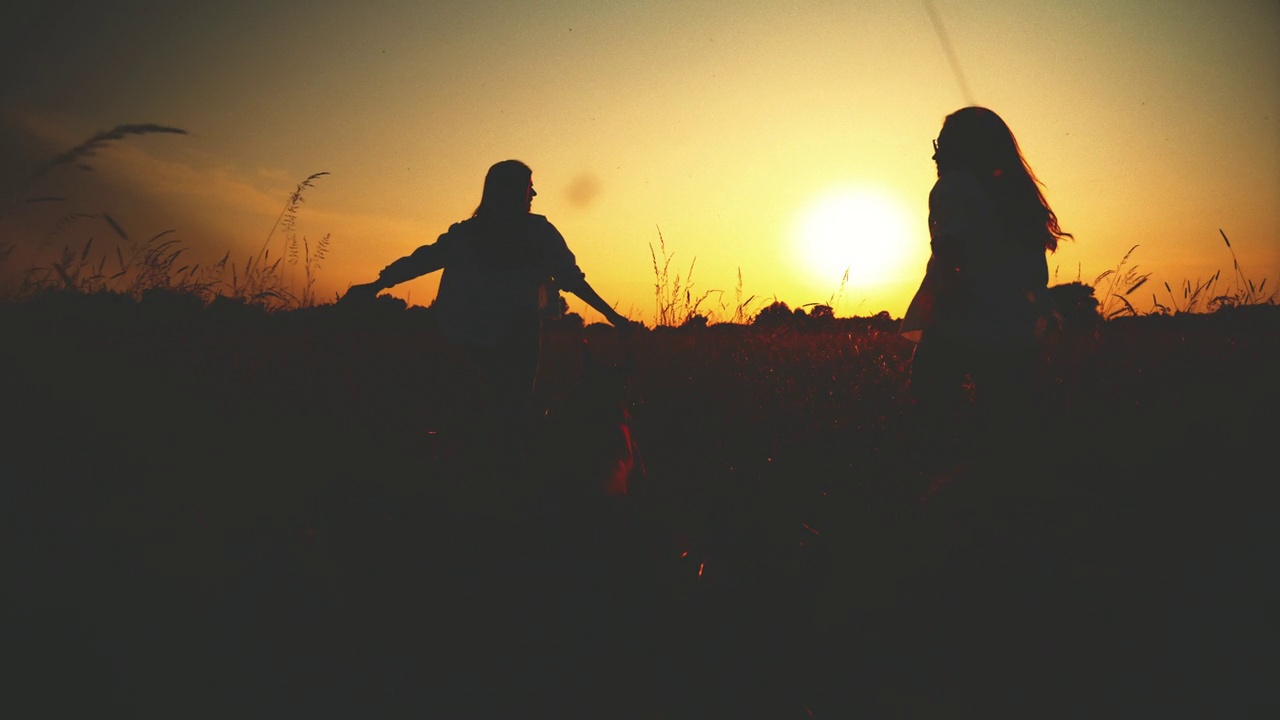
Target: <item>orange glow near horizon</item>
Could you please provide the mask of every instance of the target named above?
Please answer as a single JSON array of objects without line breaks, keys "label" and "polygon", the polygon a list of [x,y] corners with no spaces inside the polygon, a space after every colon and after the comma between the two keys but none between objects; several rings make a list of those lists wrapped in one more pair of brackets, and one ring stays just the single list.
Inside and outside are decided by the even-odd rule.
[{"label": "orange glow near horizon", "polygon": [[[797,306],[836,298],[836,315],[901,314],[919,282],[928,253],[927,196],[935,177],[931,145],[945,115],[967,103],[922,3],[810,3],[783,13],[772,3],[668,2],[608,5],[572,0],[534,9],[512,2],[438,7],[394,0],[377,11],[337,4],[237,3],[160,13],[126,0],[138,13],[93,8],[65,17],[31,2],[16,14],[15,32],[32,40],[12,49],[22,73],[0,96],[0,136],[17,151],[14,165],[0,172],[0,242],[22,245],[1,270],[11,277],[19,258],[64,246],[106,248],[118,235],[100,219],[109,213],[134,243],[170,228],[196,261],[249,257],[261,247],[298,181],[324,170],[297,210],[296,233],[312,242],[330,235],[329,255],[314,269],[316,298],[325,302],[441,233],[474,209],[489,164],[519,158],[533,167],[539,194],[532,207],[559,227],[594,287],[623,313],[652,324],[654,301],[651,249],[661,234],[682,277],[692,265],[695,291],[719,290],[732,297],[740,272],[744,293]],[[1076,235],[1048,259],[1054,282],[1091,281],[1138,245],[1133,257],[1159,288],[1231,271],[1232,258],[1217,233],[1224,230],[1249,278],[1280,280],[1280,14],[1275,3],[1107,2],[1096,0],[1034,4],[989,0],[979,4],[934,3],[977,101],[1007,120],[1066,230]],[[128,138],[85,159],[92,173],[68,165],[31,182],[33,169],[100,130],[135,121],[184,128],[189,135]],[[391,292],[415,304],[429,304],[439,276],[407,282]],[[591,322],[602,318],[570,296],[570,307]],[[879,200],[846,198],[821,204],[852,188]],[[287,245],[277,231],[271,253],[280,258]],[[66,198],[58,203],[24,203],[40,195]]]}]

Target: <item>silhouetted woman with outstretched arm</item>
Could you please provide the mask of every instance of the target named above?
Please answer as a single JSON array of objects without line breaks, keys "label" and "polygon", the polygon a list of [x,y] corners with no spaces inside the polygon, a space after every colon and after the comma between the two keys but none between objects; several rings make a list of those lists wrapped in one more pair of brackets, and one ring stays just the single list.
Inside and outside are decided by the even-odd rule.
[{"label": "silhouetted woman with outstretched arm", "polygon": [[901,334],[917,343],[911,367],[911,392],[922,414],[943,423],[954,423],[966,404],[965,383],[968,375],[975,387],[979,426],[996,433],[1030,422],[1028,401],[1037,357],[1038,324],[1053,314],[1046,257],[1068,233],[1063,232],[1011,130],[994,111],[976,106],[963,108],[947,116],[934,144],[938,178],[929,195],[930,256],[925,276],[904,317]]},{"label": "silhouetted woman with outstretched arm", "polygon": [[374,282],[350,288],[343,300],[371,299],[383,290],[434,271],[444,270],[434,307],[445,338],[461,347],[489,395],[484,410],[501,431],[526,432],[532,419],[532,395],[540,357],[542,309],[557,288],[575,294],[621,330],[636,326],[606,303],[589,284],[559,231],[546,217],[529,212],[535,192],[530,168],[518,160],[506,160],[492,165],[485,178],[481,202],[469,219],[454,224],[435,241],[388,265]]}]

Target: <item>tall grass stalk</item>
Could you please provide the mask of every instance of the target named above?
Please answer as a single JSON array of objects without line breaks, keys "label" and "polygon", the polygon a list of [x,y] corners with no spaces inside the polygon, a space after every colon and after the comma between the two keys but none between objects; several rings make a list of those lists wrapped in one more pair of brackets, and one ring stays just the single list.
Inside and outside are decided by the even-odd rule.
[{"label": "tall grass stalk", "polygon": [[229,263],[229,250],[218,262],[208,266],[198,263],[183,263],[189,249],[170,235],[175,231],[171,229],[156,234],[144,242],[131,244],[126,251],[118,244],[97,258],[90,258],[96,241],[92,237],[80,248],[65,244],[59,256],[47,265],[29,268],[23,276],[20,296],[30,297],[47,291],[62,291],[83,294],[103,292],[121,294],[139,301],[147,292],[155,290],[194,296],[207,303],[218,297],[226,297],[272,310],[298,307],[301,301],[283,286],[279,272],[280,260],[265,264],[249,257],[242,271],[233,263]]},{"label": "tall grass stalk", "polygon": [[655,251],[651,242],[650,247],[655,277],[656,325],[674,327],[680,326],[702,314],[701,309],[712,293],[722,292],[717,290],[704,291],[700,296],[693,295],[693,271],[696,264],[696,257],[692,260],[688,271],[683,280],[677,271],[673,276],[670,266],[675,254],[668,254],[665,248],[665,240],[659,227],[659,250]]},{"label": "tall grass stalk", "polygon": [[1274,289],[1268,294],[1265,290],[1267,279],[1263,278],[1255,287],[1254,281],[1245,275],[1228,237],[1220,227],[1219,232],[1232,256],[1234,289],[1232,293],[1215,296],[1211,302],[1218,307],[1266,304],[1273,304],[1276,293]]},{"label": "tall grass stalk", "polygon": [[92,169],[87,160],[112,143],[132,136],[161,133],[187,135],[187,130],[153,124],[122,124],[108,131],[99,132],[83,142],[39,166],[30,177],[30,181],[34,181],[55,168],[64,165],[74,164],[81,169],[87,171]]},{"label": "tall grass stalk", "polygon": [[[6,297],[20,298],[51,290],[78,293],[112,292],[139,298],[150,289],[195,295],[207,303],[217,297],[225,297],[275,310],[314,304],[314,283],[331,241],[327,233],[314,247],[305,237],[299,242],[296,231],[297,215],[307,192],[328,171],[313,173],[296,185],[268,233],[260,250],[247,258],[242,266],[230,261],[230,250],[212,266],[185,262],[189,249],[166,230],[141,243],[133,241],[124,223],[109,213],[69,212],[57,221],[36,250],[41,252],[81,220],[104,223],[108,241],[100,257],[91,260],[96,238],[91,235],[82,247],[75,243],[63,243],[62,251],[44,265],[37,265],[22,272],[20,289],[15,293],[4,290]],[[12,200],[18,200],[34,182],[59,167],[73,166],[87,172],[93,169],[88,161],[113,144],[132,136],[160,133],[187,135],[183,129],[151,124],[132,124],[101,132],[37,167]],[[296,294],[284,279],[281,260],[290,255],[290,265],[303,264],[303,287]],[[61,195],[48,194],[21,199],[20,205],[28,206],[67,202]],[[278,233],[283,234],[283,245],[272,259],[272,243]],[[0,244],[0,254],[5,260],[18,243]]]},{"label": "tall grass stalk", "polygon": [[[1233,273],[1232,288],[1220,292],[1221,270],[1217,271],[1206,280],[1184,280],[1176,292],[1167,281],[1162,283],[1168,297],[1168,304],[1161,302],[1156,293],[1152,293],[1152,305],[1147,314],[1211,313],[1225,308],[1255,305],[1269,305],[1275,302],[1276,290],[1267,292],[1267,278],[1256,283],[1246,275],[1225,232],[1218,230],[1232,257]],[[1115,268],[1099,275],[1092,284],[1095,288],[1105,279],[1112,278],[1107,290],[1100,303],[1100,311],[1107,320],[1122,315],[1142,315],[1126,297],[1144,285],[1150,277],[1150,273],[1137,273],[1137,266],[1128,267],[1129,258],[1138,246],[1134,245]]]},{"label": "tall grass stalk", "polygon": [[742,298],[743,292],[743,282],[741,268],[737,268],[737,282],[735,286],[735,306],[731,319],[731,323],[736,324],[747,324],[750,322],[751,310],[751,306],[756,302],[756,296],[753,294],[744,301]]},{"label": "tall grass stalk", "polygon": [[287,253],[292,235],[296,230],[296,219],[298,211],[304,200],[304,191],[313,187],[316,179],[330,174],[326,171],[311,174],[297,185],[295,189],[288,197],[284,207],[268,234],[260,251],[257,256],[259,262],[266,262],[268,251],[271,240],[277,229],[283,228],[285,235],[285,249]]},{"label": "tall grass stalk", "polygon": [[11,194],[2,199],[4,204],[0,209],[0,218],[17,212],[22,208],[38,204],[64,202],[68,199],[60,195],[45,195],[24,197],[36,183],[55,169],[66,166],[73,166],[86,173],[93,170],[90,160],[113,144],[133,136],[156,134],[189,134],[184,129],[153,124],[121,124],[110,130],[99,132],[75,146],[36,166]]},{"label": "tall grass stalk", "polygon": [[1109,277],[1111,281],[1099,304],[1099,310],[1104,318],[1109,319],[1125,315],[1135,316],[1140,314],[1127,298],[1149,280],[1151,273],[1138,273],[1138,265],[1128,266],[1129,260],[1133,253],[1139,246],[1135,244],[1129,249],[1115,268],[1105,271],[1096,278],[1092,284],[1096,291],[1099,284]]},{"label": "tall grass stalk", "polygon": [[313,305],[315,301],[313,287],[315,280],[315,273],[319,270],[327,252],[330,240],[330,234],[325,234],[317,244],[314,253],[306,237],[302,237],[300,250],[296,241],[291,248],[291,264],[297,264],[300,255],[304,272],[304,285],[301,292],[300,301],[302,306],[309,307]]},{"label": "tall grass stalk", "polygon": [[1220,275],[1220,271],[1216,271],[1208,280],[1202,282],[1198,280],[1194,284],[1189,280],[1184,280],[1181,290],[1181,300],[1174,294],[1168,282],[1162,283],[1170,298],[1170,305],[1165,305],[1158,300],[1155,293],[1152,294],[1153,302],[1152,313],[1160,314],[1194,313],[1209,309],[1213,292]]},{"label": "tall grass stalk", "polygon": [[832,295],[828,300],[827,305],[832,308],[833,316],[838,310],[843,300],[849,279],[850,268],[846,267],[837,290]]},{"label": "tall grass stalk", "polygon": [[[139,299],[148,290],[160,290],[192,295],[208,301],[216,294],[217,274],[199,264],[179,264],[187,249],[178,240],[166,237],[175,231],[167,230],[153,236],[143,243],[133,243],[126,254],[117,244],[111,252],[104,252],[96,262],[89,258],[95,241],[91,237],[79,251],[65,244],[59,258],[46,266],[38,266],[27,271],[23,281],[23,293],[27,296],[49,290],[59,290],[81,294],[112,292]],[[108,268],[108,262],[113,259],[116,267]]]}]

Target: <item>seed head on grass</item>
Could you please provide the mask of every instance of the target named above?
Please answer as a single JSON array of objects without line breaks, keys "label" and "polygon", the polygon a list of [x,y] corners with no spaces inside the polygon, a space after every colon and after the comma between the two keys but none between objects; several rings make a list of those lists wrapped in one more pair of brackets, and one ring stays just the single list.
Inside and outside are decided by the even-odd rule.
[{"label": "seed head on grass", "polygon": [[108,131],[99,132],[78,145],[64,152],[38,167],[29,180],[33,182],[58,166],[74,164],[85,171],[93,169],[83,160],[94,156],[112,143],[133,136],[151,134],[176,134],[187,135],[187,130],[153,124],[122,124]]},{"label": "seed head on grass", "polygon": [[1112,278],[1100,302],[1100,310],[1105,318],[1110,319],[1123,315],[1136,315],[1140,314],[1125,297],[1140,288],[1149,278],[1151,273],[1138,273],[1138,265],[1128,266],[1129,259],[1139,246],[1135,244],[1126,253],[1116,267],[1100,274],[1092,284],[1095,288],[1105,279]]},{"label": "seed head on grass", "polygon": [[1217,307],[1228,307],[1254,305],[1268,305],[1274,303],[1275,293],[1265,294],[1266,278],[1256,285],[1244,272],[1227,235],[1219,228],[1219,232],[1232,256],[1233,264],[1233,275],[1234,289],[1230,292],[1215,297],[1209,302]]},{"label": "seed head on grass", "polygon": [[293,192],[289,195],[285,205],[269,233],[259,254],[260,258],[265,259],[269,244],[276,230],[283,225],[287,237],[295,230],[296,216],[299,208],[304,201],[304,191],[314,186],[315,180],[331,173],[322,171],[310,175],[298,184]]}]

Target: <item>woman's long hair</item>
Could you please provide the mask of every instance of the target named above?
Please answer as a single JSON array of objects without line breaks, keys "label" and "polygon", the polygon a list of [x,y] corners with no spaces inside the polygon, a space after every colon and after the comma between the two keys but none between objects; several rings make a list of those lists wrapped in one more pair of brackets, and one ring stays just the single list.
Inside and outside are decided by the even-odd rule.
[{"label": "woman's long hair", "polygon": [[504,160],[491,166],[486,174],[480,203],[473,213],[471,221],[481,230],[472,246],[478,260],[483,264],[493,266],[530,265],[536,258],[536,248],[528,239],[526,232],[531,198],[530,194],[532,170],[519,160]]},{"label": "woman's long hair", "polygon": [[490,166],[485,178],[481,200],[472,217],[487,215],[517,215],[529,212],[529,199],[528,192],[531,182],[532,170],[520,160],[505,160]]},{"label": "woman's long hair", "polygon": [[1015,137],[1005,122],[994,112],[984,107],[970,106],[961,109],[947,116],[938,137],[935,157],[940,175],[949,170],[963,168],[973,173],[987,189],[996,205],[1002,222],[1015,240],[1034,243],[1051,252],[1056,251],[1059,240],[1073,236],[1061,230],[1057,218],[1040,189],[1041,184],[1023,157]]}]

